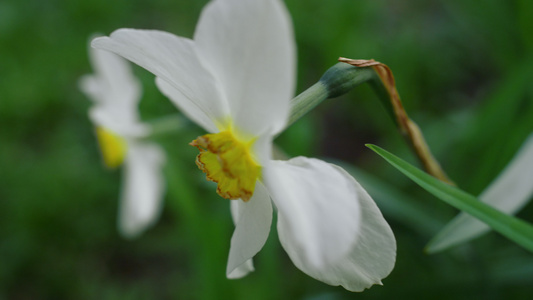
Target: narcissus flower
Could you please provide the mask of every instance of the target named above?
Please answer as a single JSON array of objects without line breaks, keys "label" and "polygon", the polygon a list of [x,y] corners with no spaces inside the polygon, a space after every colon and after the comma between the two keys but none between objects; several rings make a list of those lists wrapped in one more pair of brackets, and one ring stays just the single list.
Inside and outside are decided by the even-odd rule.
[{"label": "narcissus flower", "polygon": [[231,200],[231,211],[236,227],[231,242],[227,271],[228,278],[239,278],[253,270],[251,259],[263,246],[270,232],[274,204],[278,211],[278,230],[281,244],[297,267],[312,277],[332,285],[343,285],[347,290],[360,291],[380,282],[394,267],[396,248],[393,233],[373,201],[361,186],[341,168],[317,159],[297,157],[287,161],[273,160],[271,154],[273,138],[286,127],[295,80],[295,48],[290,18],[282,2],[278,0],[216,0],[210,2],[202,12],[193,40],[158,31],[123,29],[117,30],[109,36],[92,41],[94,47],[114,52],[134,62],[155,74],[158,87],[186,114],[209,133],[194,140],[190,144],[200,149],[196,164],[206,173],[208,179],[218,183],[217,194]]},{"label": "narcissus flower", "polygon": [[124,163],[124,182],[121,194],[118,224],[120,233],[126,237],[133,237],[139,234],[154,222],[159,216],[162,197],[164,192],[164,179],[162,173],[162,167],[165,160],[165,155],[161,148],[157,145],[144,139],[150,134],[151,128],[140,121],[137,105],[140,99],[141,87],[137,79],[133,76],[129,63],[121,57],[110,52],[91,48],[89,52],[91,60],[95,73],[91,75],[86,75],[80,79],[80,88],[95,103],[89,112],[89,117],[95,125],[96,134],[104,163],[108,168],[117,168]]}]

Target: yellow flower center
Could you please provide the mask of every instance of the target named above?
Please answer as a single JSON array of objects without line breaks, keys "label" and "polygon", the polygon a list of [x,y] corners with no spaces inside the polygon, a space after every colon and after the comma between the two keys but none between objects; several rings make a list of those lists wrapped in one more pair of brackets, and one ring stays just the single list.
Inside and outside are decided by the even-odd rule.
[{"label": "yellow flower center", "polygon": [[102,127],[98,126],[96,128],[96,134],[98,142],[100,146],[100,150],[103,158],[104,163],[107,167],[112,169],[116,168],[122,164],[124,160],[126,154],[127,148],[126,142],[123,138],[108,130]]},{"label": "yellow flower center", "polygon": [[243,142],[237,139],[230,130],[214,134],[209,134],[199,137],[189,144],[196,147],[200,150],[200,154],[197,156],[196,163],[201,170],[205,173],[208,180],[213,181],[217,183],[217,193],[224,198],[233,200],[237,199],[241,199],[246,202],[251,198],[254,192],[256,182],[260,175],[261,166],[256,163],[251,154],[251,150],[254,140],[247,142]]}]

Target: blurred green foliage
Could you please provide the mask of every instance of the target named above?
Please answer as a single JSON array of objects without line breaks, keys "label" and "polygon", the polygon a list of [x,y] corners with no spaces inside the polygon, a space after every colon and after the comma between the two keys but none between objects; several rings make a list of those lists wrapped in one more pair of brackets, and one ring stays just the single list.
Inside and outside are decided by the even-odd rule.
[{"label": "blurred green foliage", "polygon": [[[275,231],[256,259],[256,272],[241,280],[226,280],[225,267],[232,227],[227,201],[220,199],[194,165],[195,149],[185,145],[203,132],[197,127],[160,140],[170,154],[166,172],[168,191],[161,221],[140,238],[129,242],[117,235],[116,225],[120,172],[103,169],[87,112],[90,103],[78,90],[77,79],[91,70],[87,56],[88,36],[97,32],[105,34],[122,27],[159,29],[190,37],[205,1],[139,0],[16,1],[1,0],[0,13],[0,299],[414,299],[528,299],[533,283],[533,256],[495,233],[433,257],[421,252],[426,242],[456,212],[420,189],[363,146],[367,143],[375,143],[412,162],[414,158],[372,92],[366,85],[338,99],[325,102],[286,131],[276,142],[290,155],[325,156],[357,166],[352,173],[367,187],[391,224],[398,243],[397,266],[383,284],[357,295],[315,281],[296,269],[280,247]],[[408,1],[286,0],[293,18],[298,48],[298,92],[313,84],[340,56],[378,60],[392,67],[406,110],[421,127],[435,155],[459,186],[476,195],[497,175],[533,128],[532,76],[533,72],[533,6],[529,0],[502,1],[418,0]],[[145,85],[141,111],[147,121],[177,111],[156,89],[152,75],[138,68],[134,69]],[[518,216],[531,221],[531,204]]]}]

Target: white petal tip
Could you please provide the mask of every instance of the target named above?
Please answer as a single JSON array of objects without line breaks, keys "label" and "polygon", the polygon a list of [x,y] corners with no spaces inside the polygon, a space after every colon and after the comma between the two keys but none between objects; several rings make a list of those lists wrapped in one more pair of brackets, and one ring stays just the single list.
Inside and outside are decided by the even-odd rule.
[{"label": "white petal tip", "polygon": [[229,279],[238,279],[242,278],[246,276],[251,272],[255,271],[255,269],[251,258],[244,263],[239,266],[232,268],[228,267],[226,271],[226,277]]},{"label": "white petal tip", "polygon": [[365,286],[357,285],[357,287],[352,286],[348,284],[341,284],[342,287],[351,292],[362,292],[371,288],[375,285],[383,286],[383,284],[381,280],[377,280],[377,281],[371,283],[367,283]]},{"label": "white petal tip", "polygon": [[231,280],[240,279],[246,276],[251,272],[255,271],[255,269],[254,269],[244,272],[236,270],[232,271],[234,272],[228,273],[227,272],[226,277]]},{"label": "white petal tip", "polygon": [[102,48],[102,43],[105,43],[106,40],[109,40],[109,37],[95,37],[91,42],[91,47],[99,49]]}]

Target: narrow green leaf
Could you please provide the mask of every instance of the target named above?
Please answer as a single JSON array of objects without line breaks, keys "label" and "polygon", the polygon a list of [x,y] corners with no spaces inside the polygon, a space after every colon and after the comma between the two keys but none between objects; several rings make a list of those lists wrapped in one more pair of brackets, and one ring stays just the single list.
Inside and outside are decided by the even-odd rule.
[{"label": "narrow green leaf", "polygon": [[528,223],[514,217],[505,214],[484,203],[477,200],[477,198],[459,189],[444,183],[420,170],[394,155],[379,147],[374,145],[366,145],[372,150],[389,162],[392,165],[427,191],[448,204],[473,216],[484,222],[498,232],[532,252],[533,252],[533,226]]}]

